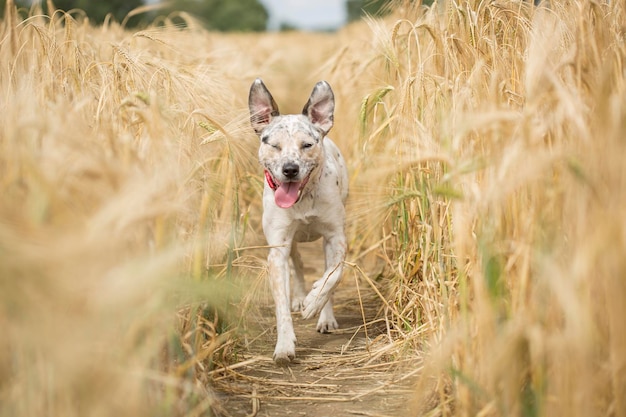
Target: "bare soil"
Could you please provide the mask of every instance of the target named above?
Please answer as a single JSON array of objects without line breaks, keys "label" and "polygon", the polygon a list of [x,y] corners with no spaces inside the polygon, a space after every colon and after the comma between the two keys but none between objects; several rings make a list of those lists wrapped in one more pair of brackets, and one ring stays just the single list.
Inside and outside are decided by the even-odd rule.
[{"label": "bare soil", "polygon": [[[295,361],[286,367],[277,366],[272,360],[276,334],[273,304],[271,300],[262,299],[256,313],[239,361],[213,372],[214,389],[218,392],[221,413],[226,416],[410,416],[410,400],[415,396],[411,386],[421,365],[415,355],[397,357],[396,350],[387,335],[385,319],[375,319],[379,302],[362,282],[357,292],[357,282],[346,272],[335,296],[335,313],[341,329],[328,334],[320,334],[315,330],[316,319],[304,320],[297,313],[293,314],[295,330],[298,341]],[[306,246],[302,249],[304,262],[310,267],[305,272],[308,286],[323,273],[323,257],[313,246]],[[358,296],[361,292],[361,303]]]}]

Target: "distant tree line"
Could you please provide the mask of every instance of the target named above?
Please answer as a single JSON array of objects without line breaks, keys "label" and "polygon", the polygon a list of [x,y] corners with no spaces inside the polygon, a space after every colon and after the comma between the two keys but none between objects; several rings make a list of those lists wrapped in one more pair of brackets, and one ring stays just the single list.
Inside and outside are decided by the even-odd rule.
[{"label": "distant tree line", "polygon": [[176,11],[184,11],[188,13],[203,22],[208,29],[222,31],[265,31],[269,15],[264,6],[257,0],[175,0],[170,2],[168,7],[158,13],[160,16],[168,15]]},{"label": "distant tree line", "polygon": [[[348,21],[353,21],[358,20],[364,16],[364,15],[379,16],[389,13],[394,5],[400,4],[404,1],[408,1],[410,3],[414,3],[419,0],[346,0],[346,5],[348,17]],[[429,6],[433,3],[434,0],[422,0],[422,4]]]},{"label": "distant tree line", "polygon": [[[176,11],[183,11],[193,16],[201,22],[210,30],[227,31],[263,31],[267,29],[268,12],[259,0],[170,0],[165,7],[137,15],[128,19],[126,23],[127,27],[134,27],[162,21],[167,17],[171,17],[174,23],[184,25],[185,21],[176,15]],[[145,5],[144,0],[53,0],[54,6],[62,11],[82,10],[93,24],[102,24],[108,16],[118,22],[122,22],[132,10]],[[376,16],[388,13],[393,5],[401,2],[402,0],[346,0],[346,8],[349,21],[359,20],[365,14]],[[31,7],[33,2],[38,2],[45,13],[49,13],[46,0],[15,0],[16,5],[24,11]],[[422,0],[423,4],[430,5],[434,0]],[[296,29],[290,26],[284,26],[283,30]],[[0,16],[4,15],[4,6],[0,10]],[[419,0],[403,0],[413,2]]]},{"label": "distant tree line", "polygon": [[386,14],[390,1],[388,0],[346,0],[346,4],[348,19],[348,21],[353,21],[358,20],[365,15],[380,16],[378,15]]},{"label": "distant tree line", "polygon": [[[167,6],[132,17],[126,23],[128,28],[148,24],[154,21],[162,21],[164,17],[175,15],[175,12],[183,11],[193,16],[205,25],[208,29],[223,31],[262,31],[266,29],[268,17],[268,13],[264,6],[257,0],[175,0],[167,2]],[[54,7],[63,11],[82,10],[93,24],[102,24],[108,16],[121,23],[133,9],[145,5],[144,0],[53,0]],[[15,0],[16,5],[25,11],[32,6],[33,0]],[[47,0],[38,1],[45,14],[51,13],[47,7]],[[173,18],[175,23],[184,24],[184,20]],[[0,10],[0,15],[4,15],[4,6]]]},{"label": "distant tree line", "polygon": [[[96,24],[103,24],[108,14],[116,21],[121,22],[127,16],[129,12],[138,7],[144,5],[143,0],[107,0],[103,1],[85,0],[53,0],[54,8],[68,12],[71,10],[80,10],[84,12],[90,20]],[[38,4],[42,8],[44,13],[49,14],[48,5],[46,0],[39,1],[27,0],[13,0],[23,15],[27,15],[27,10],[31,8],[33,3]],[[128,25],[133,26],[140,23],[140,18],[134,18]],[[3,17],[5,11],[3,6],[0,11]]]}]

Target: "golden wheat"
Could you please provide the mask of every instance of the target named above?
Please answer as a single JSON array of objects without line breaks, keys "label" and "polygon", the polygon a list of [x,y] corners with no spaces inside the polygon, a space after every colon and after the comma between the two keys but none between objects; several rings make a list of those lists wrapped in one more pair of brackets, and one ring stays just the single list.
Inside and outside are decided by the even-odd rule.
[{"label": "golden wheat", "polygon": [[195,367],[224,341],[200,302],[211,301],[219,307],[230,295],[224,284],[209,283],[206,263],[221,264],[236,243],[229,237],[232,223],[242,215],[233,195],[239,191],[233,183],[245,183],[258,193],[259,184],[240,178],[252,159],[244,141],[231,140],[244,125],[240,110],[243,100],[233,100],[231,85],[238,63],[229,72],[223,64],[220,70],[192,45],[210,41],[208,34],[169,27],[137,33],[126,32],[114,23],[95,29],[84,19],[60,13],[48,18],[34,9],[26,20],[20,21],[10,1],[2,28],[0,83],[3,89],[0,170],[2,199],[0,203],[2,338],[0,361],[2,415],[108,415],[112,412],[128,415],[181,414],[208,409],[215,404],[209,391],[196,381]]},{"label": "golden wheat", "polygon": [[361,112],[363,123],[370,123],[367,149],[378,155],[382,166],[394,154],[397,171],[382,178],[391,185],[390,208],[383,230],[388,236],[386,258],[392,278],[391,292],[398,334],[417,348],[430,352],[427,369],[418,388],[417,407],[429,415],[624,415],[626,392],[624,332],[617,323],[625,311],[618,300],[626,295],[624,281],[624,213],[623,123],[625,114],[623,25],[626,21],[622,5],[605,2],[554,2],[538,9],[520,2],[448,2],[442,7],[405,9],[394,25],[374,23],[382,65],[372,72],[388,94],[378,100],[381,112]]}]

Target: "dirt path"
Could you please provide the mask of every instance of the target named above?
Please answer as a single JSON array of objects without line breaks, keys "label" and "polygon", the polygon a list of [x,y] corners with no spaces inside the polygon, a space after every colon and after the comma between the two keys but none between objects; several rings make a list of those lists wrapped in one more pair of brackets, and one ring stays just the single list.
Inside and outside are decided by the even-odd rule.
[{"label": "dirt path", "polygon": [[[316,319],[302,320],[297,313],[293,315],[298,344],[296,350],[297,360],[288,367],[282,368],[275,365],[271,358],[275,341],[274,311],[271,300],[258,300],[261,304],[253,331],[248,335],[247,350],[239,362],[213,373],[214,387],[218,392],[224,416],[410,416],[408,403],[412,393],[411,384],[420,365],[415,358],[400,360],[392,356],[393,349],[388,340],[384,320],[374,321],[377,303],[365,286],[361,284],[360,288],[364,307],[362,312],[354,281],[349,275],[345,274],[336,294],[336,316],[341,329],[329,334],[318,334],[315,329]],[[303,259],[315,259],[313,267],[305,271],[308,285],[321,274],[323,260],[314,247],[304,247]]]}]

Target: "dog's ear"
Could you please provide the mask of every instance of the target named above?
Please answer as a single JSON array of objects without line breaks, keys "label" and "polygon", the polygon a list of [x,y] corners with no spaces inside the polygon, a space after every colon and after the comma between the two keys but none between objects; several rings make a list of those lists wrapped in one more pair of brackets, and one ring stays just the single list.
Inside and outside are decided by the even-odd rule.
[{"label": "dog's ear", "polygon": [[248,102],[249,106],[251,124],[257,134],[260,135],[261,131],[270,123],[272,118],[277,116],[280,114],[277,106],[270,92],[260,78],[257,78],[253,83],[250,89]]},{"label": "dog's ear", "polygon": [[330,86],[326,81],[320,81],[315,86],[308,101],[304,107],[302,113],[309,118],[312,124],[320,128],[324,133],[325,136],[332,127],[334,122],[334,108],[335,104],[334,99],[334,95]]}]

